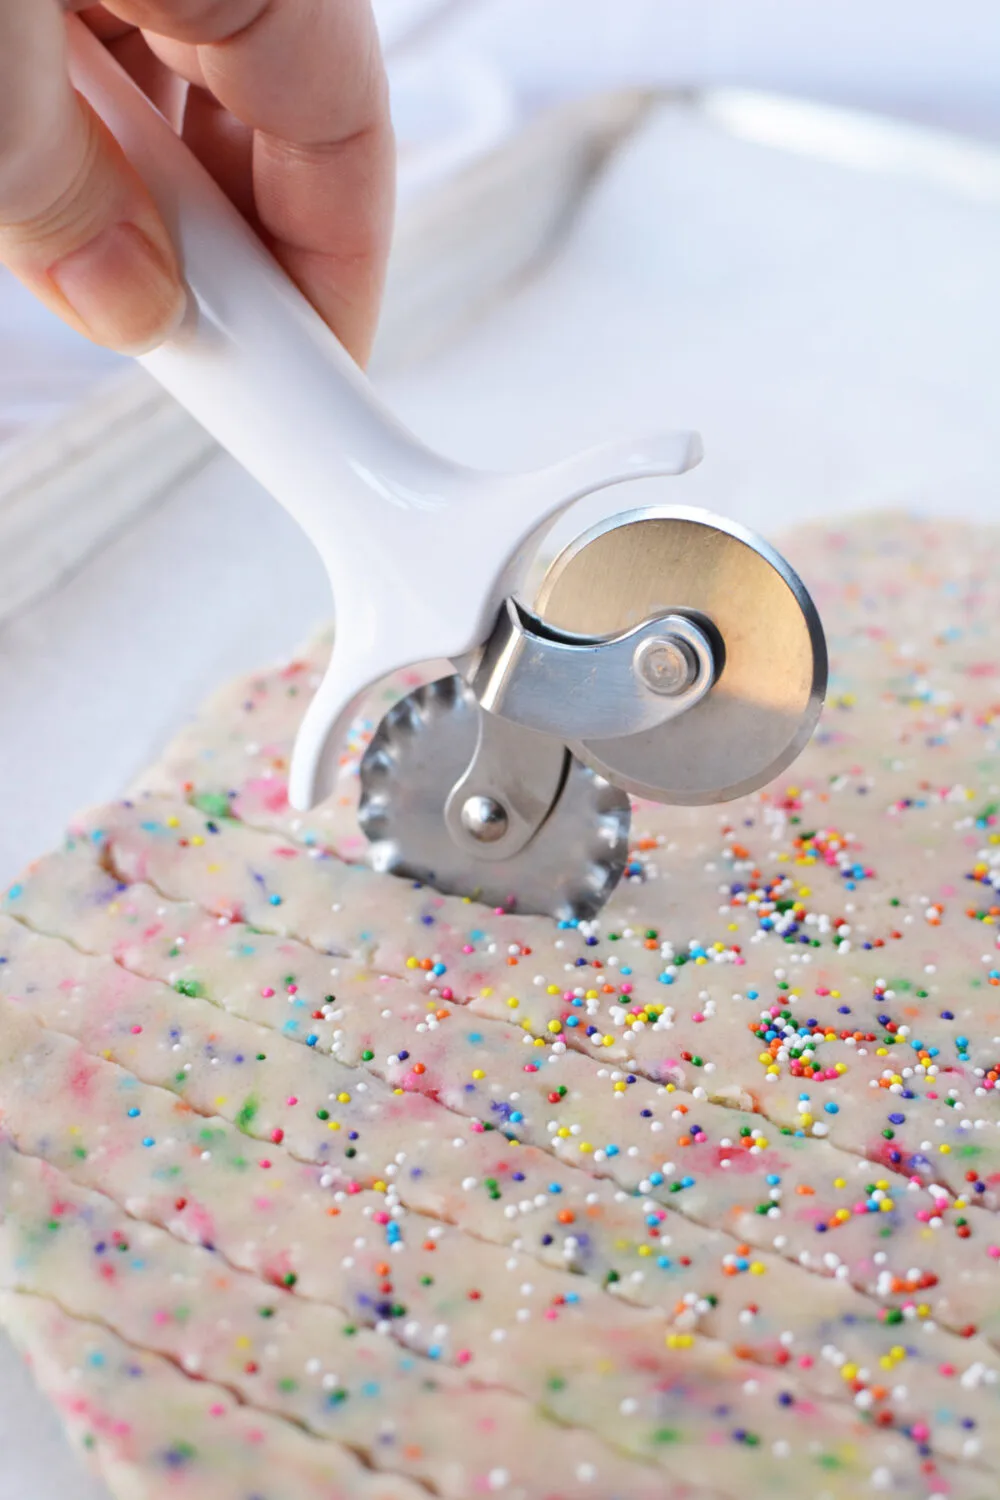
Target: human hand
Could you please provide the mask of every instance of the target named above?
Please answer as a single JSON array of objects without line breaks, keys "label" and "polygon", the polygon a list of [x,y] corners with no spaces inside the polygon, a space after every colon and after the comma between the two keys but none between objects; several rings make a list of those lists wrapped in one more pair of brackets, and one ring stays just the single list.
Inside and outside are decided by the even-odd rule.
[{"label": "human hand", "polygon": [[356,360],[364,363],[373,339],[389,244],[394,193],[394,152],[383,66],[369,0],[111,0],[96,6],[68,0],[0,0],[0,260],[72,327],[99,343],[133,354],[161,343],[182,318],[187,301],[170,238],[147,190],[109,133],[68,81],[64,8],[83,9],[83,17],[176,127]]}]

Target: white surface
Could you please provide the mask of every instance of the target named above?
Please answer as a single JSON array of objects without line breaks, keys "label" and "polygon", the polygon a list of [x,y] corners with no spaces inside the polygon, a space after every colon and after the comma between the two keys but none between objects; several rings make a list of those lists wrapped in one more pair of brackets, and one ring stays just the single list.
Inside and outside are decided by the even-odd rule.
[{"label": "white surface", "polygon": [[601,87],[632,85],[686,86],[733,85],[785,92],[930,120],[1000,137],[1000,31],[996,0],[785,0],[463,0],[443,17],[434,35],[435,46],[458,40],[495,64],[526,104]]},{"label": "white surface", "polygon": [[[994,272],[1000,260],[1000,207],[983,177],[977,191],[884,176],[871,165],[841,165],[730,138],[708,122],[666,109],[618,160],[589,203],[566,250],[546,273],[485,320],[462,345],[385,383],[385,394],[426,440],[472,463],[516,467],[543,463],[588,442],[664,425],[694,424],[706,435],[704,468],[670,484],[670,495],[726,511],[769,533],[800,516],[897,503],[992,516],[1000,471],[1000,318]],[[7,873],[55,840],[73,808],[114,794],[221,676],[286,652],[326,610],[322,571],[293,524],[230,463],[220,458],[134,527],[60,591],[0,633],[0,753],[3,759],[0,871]],[[84,1491],[42,1404],[26,1394],[26,1376],[6,1380],[0,1411],[0,1496],[49,1500]],[[432,590],[446,583],[443,569],[423,579]]]}]

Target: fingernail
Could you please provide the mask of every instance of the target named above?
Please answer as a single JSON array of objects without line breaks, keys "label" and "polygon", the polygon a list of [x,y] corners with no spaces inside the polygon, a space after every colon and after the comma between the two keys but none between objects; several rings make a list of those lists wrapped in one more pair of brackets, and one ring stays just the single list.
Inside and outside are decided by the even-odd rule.
[{"label": "fingernail", "polygon": [[161,342],[182,320],[187,300],[173,264],[139,227],[132,223],[119,223],[103,231],[89,243],[59,260],[49,269],[49,277],[93,339],[127,354],[143,353]]}]

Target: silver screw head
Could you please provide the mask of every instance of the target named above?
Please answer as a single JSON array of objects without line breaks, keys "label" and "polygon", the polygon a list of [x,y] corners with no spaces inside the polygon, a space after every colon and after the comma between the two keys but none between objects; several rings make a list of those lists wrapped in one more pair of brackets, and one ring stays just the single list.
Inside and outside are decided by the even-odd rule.
[{"label": "silver screw head", "polygon": [[676,696],[683,692],[694,682],[698,668],[697,657],[687,642],[676,636],[648,637],[637,647],[633,657],[633,668],[640,679],[652,692],[665,696]]},{"label": "silver screw head", "polygon": [[460,817],[463,828],[479,842],[494,843],[504,836],[508,827],[508,815],[502,804],[494,798],[484,795],[472,795],[462,805]]}]

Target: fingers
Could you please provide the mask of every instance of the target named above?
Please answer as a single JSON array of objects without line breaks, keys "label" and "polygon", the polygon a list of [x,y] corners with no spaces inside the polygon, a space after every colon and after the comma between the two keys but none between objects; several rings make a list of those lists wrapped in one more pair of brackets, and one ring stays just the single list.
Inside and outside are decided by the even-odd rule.
[{"label": "fingers", "polygon": [[[254,131],[252,169],[257,224],[276,255],[355,357],[363,361],[371,345],[389,248],[394,190],[394,153],[386,86],[370,0],[108,0],[106,8],[122,19],[142,26],[155,52],[188,79],[198,79],[235,118]],[[200,102],[191,101],[199,116],[191,135],[203,143],[210,124]]]},{"label": "fingers", "polygon": [[140,352],[160,342],[182,317],[185,301],[170,240],[149,196],[114,141],[70,85],[66,66],[64,21],[55,0],[0,0],[0,259],[64,320],[97,342],[127,352]]}]

